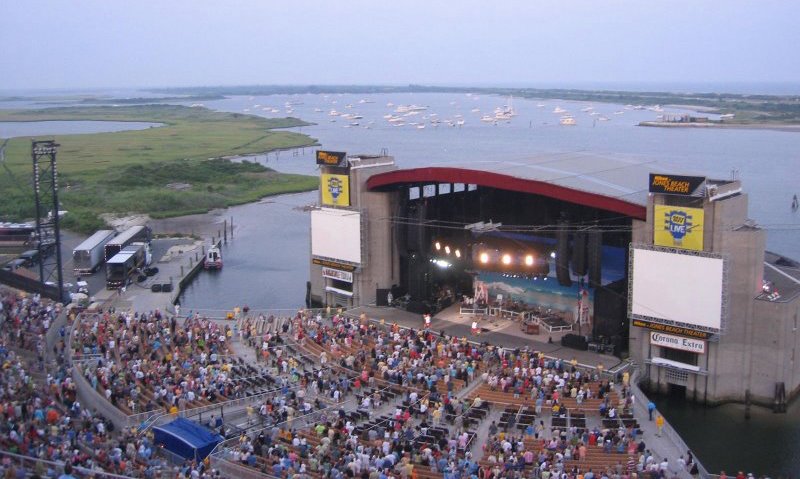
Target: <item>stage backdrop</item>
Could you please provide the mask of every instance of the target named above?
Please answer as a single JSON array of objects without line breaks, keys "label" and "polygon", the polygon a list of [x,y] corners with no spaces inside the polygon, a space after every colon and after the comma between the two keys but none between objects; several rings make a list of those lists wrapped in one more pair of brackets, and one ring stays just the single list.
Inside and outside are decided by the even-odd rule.
[{"label": "stage backdrop", "polygon": [[[559,284],[556,275],[555,259],[550,258],[550,272],[546,279],[542,277],[532,278],[511,273],[479,271],[476,280],[485,283],[492,303],[496,301],[498,293],[502,295],[504,299],[564,312],[567,321],[575,322],[579,316],[579,310],[583,310],[582,324],[590,326],[594,315],[594,288],[588,287],[588,278],[577,276],[571,272],[572,286],[563,286]],[[602,284],[605,285],[623,279],[625,275],[625,248],[602,246]]]}]

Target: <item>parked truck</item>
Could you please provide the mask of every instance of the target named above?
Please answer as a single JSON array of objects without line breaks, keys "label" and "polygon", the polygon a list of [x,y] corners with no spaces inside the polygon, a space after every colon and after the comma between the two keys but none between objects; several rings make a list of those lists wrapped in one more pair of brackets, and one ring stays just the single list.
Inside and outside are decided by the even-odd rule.
[{"label": "parked truck", "polygon": [[141,268],[146,267],[151,259],[150,247],[148,243],[141,242],[137,242],[126,246],[114,256],[106,261],[106,285],[107,289],[118,289],[128,284],[133,276],[139,272]]},{"label": "parked truck", "polygon": [[73,250],[73,264],[75,275],[94,273],[105,260],[105,245],[115,237],[116,233],[112,230],[100,230],[95,233],[84,241]]},{"label": "parked truck", "polygon": [[135,242],[149,243],[151,239],[151,231],[149,227],[145,226],[134,226],[121,233],[110,241],[105,244],[105,259],[107,261],[122,250],[125,247]]}]

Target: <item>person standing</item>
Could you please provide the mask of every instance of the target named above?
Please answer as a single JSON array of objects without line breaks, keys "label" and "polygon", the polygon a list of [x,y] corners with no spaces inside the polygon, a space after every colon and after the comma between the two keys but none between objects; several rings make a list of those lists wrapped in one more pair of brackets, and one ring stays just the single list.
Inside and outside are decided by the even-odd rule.
[{"label": "person standing", "polygon": [[653,419],[653,414],[656,408],[655,402],[649,401],[647,407],[649,416],[649,420],[652,421]]},{"label": "person standing", "polygon": [[664,417],[660,414],[658,414],[656,418],[657,434],[657,436],[661,436],[665,421]]}]

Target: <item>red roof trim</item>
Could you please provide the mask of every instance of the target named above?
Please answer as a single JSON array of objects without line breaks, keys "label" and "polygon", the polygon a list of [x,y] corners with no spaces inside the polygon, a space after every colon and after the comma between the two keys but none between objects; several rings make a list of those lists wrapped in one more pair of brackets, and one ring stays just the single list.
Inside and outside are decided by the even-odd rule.
[{"label": "red roof trim", "polygon": [[392,171],[375,175],[368,179],[367,186],[369,190],[373,190],[388,186],[409,183],[464,183],[507,190],[540,195],[564,201],[622,214],[641,220],[646,220],[646,207],[615,198],[573,189],[541,181],[526,179],[495,173],[461,168],[443,167],[427,167]]}]

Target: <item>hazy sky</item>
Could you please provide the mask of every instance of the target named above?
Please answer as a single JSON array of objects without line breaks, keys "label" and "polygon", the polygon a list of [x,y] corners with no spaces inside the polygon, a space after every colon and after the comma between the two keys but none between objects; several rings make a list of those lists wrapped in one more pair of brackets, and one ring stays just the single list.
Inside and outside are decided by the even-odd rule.
[{"label": "hazy sky", "polygon": [[455,1],[243,0],[51,0],[5,0],[0,11],[0,89],[118,87],[252,84],[484,84],[547,85],[584,82],[791,82],[800,80],[800,3],[794,0],[766,1],[744,0],[655,0]]}]

